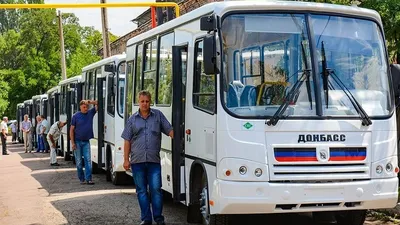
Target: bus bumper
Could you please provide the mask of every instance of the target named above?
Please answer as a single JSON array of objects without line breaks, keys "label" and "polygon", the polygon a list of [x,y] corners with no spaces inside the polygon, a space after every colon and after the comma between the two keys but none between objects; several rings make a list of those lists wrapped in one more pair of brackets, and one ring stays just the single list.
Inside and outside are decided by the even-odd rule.
[{"label": "bus bumper", "polygon": [[330,183],[280,183],[258,182],[238,182],[221,180],[217,179],[210,188],[213,190],[209,197],[214,204],[210,204],[210,210],[212,214],[246,214],[269,213],[292,213],[318,211],[331,211],[386,208],[392,208],[396,206],[398,199],[398,177],[386,179],[376,179],[365,181],[344,182]]}]

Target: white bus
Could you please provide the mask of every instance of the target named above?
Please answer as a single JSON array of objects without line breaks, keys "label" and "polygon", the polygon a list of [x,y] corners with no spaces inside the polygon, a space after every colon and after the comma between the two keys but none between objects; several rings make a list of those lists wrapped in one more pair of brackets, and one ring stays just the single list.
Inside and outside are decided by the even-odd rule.
[{"label": "white bus", "polygon": [[58,87],[59,85],[59,121],[67,121],[67,126],[64,126],[62,130],[62,134],[60,138],[60,151],[59,155],[63,156],[66,161],[72,160],[73,156],[72,146],[70,142],[70,131],[71,121],[73,114],[79,110],[79,102],[81,101],[82,93],[81,75],[78,75],[59,82]]},{"label": "white bus", "polygon": [[[125,68],[125,54],[119,54],[99,61],[87,66],[82,69],[83,99],[98,100],[98,111],[94,117],[93,122],[94,139],[91,139],[91,146],[92,168],[93,173],[97,172],[101,169],[105,170],[107,179],[115,184],[122,184],[131,181],[132,184],[132,179],[126,176],[123,166],[123,140],[121,137],[124,125],[124,106]],[[102,95],[102,98],[97,97]]]},{"label": "white bus", "polygon": [[24,103],[18,103],[17,106],[17,113],[16,117],[17,123],[17,139],[19,143],[23,143],[23,133],[21,127],[22,129],[22,121],[24,121],[25,109]]},{"label": "white bus", "polygon": [[60,86],[55,86],[47,91],[48,99],[47,114],[47,118],[48,122],[52,125],[53,124],[57,121],[59,120],[59,100]]},{"label": "white bus", "polygon": [[[381,19],[377,12],[361,8],[317,3],[265,1],[228,1],[208,4],[129,40],[127,44],[127,74],[125,120],[138,110],[137,93],[144,88],[152,93],[152,107],[161,110],[173,124],[175,136],[173,142],[163,134],[161,158],[163,189],[173,195],[174,200],[189,206],[188,221],[207,224],[229,224],[229,214],[256,214],[313,212],[315,218],[329,219],[343,225],[358,225],[364,222],[367,209],[395,207],[398,197],[396,119],[394,115],[394,98]],[[148,55],[155,50],[169,53],[170,57],[162,59]],[[247,57],[253,49],[273,54],[257,54],[263,58]]]}]

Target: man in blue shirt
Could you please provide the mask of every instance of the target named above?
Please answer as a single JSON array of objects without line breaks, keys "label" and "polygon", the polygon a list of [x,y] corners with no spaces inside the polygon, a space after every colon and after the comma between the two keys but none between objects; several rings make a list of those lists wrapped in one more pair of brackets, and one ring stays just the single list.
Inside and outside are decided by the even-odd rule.
[{"label": "man in blue shirt", "polygon": [[[149,91],[142,91],[138,93],[139,99],[139,111],[132,115],[127,122],[121,137],[124,139],[124,167],[127,171],[131,167],[132,173],[136,187],[136,190],[141,211],[141,225],[152,225],[152,213],[155,222],[159,225],[165,225],[164,218],[162,214],[163,202],[161,184],[161,168],[160,161],[161,139],[161,132],[173,138],[173,130],[171,125],[161,111],[154,109],[150,109],[151,97]],[[148,185],[150,190],[152,209],[150,211],[150,203],[148,195]]]},{"label": "man in blue shirt", "polygon": [[[94,137],[93,130],[93,118],[97,111],[97,101],[89,100],[82,100],[80,103],[80,111],[74,114],[72,118],[70,130],[70,137],[76,163],[78,177],[82,185],[86,183],[91,185],[95,183],[92,182],[92,176],[90,143],[90,139]],[[84,157],[85,163],[85,175],[82,167],[82,156]],[[93,104],[96,106],[89,110],[89,104]]]}]

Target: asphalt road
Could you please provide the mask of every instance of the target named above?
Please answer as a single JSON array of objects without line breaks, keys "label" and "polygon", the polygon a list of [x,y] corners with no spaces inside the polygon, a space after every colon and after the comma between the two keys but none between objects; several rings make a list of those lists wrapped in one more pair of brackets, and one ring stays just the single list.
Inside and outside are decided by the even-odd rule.
[{"label": "asphalt road", "polygon": [[[140,212],[135,192],[135,187],[131,185],[127,186],[115,186],[105,180],[105,174],[94,174],[93,179],[95,186],[80,185],[76,172],[75,166],[70,162],[66,162],[58,157],[61,166],[55,169],[49,165],[49,154],[37,153],[25,153],[21,144],[10,144],[8,146],[9,155],[0,157],[0,225],[54,225],[75,224],[80,225],[103,224],[139,224]],[[258,225],[313,225],[311,217],[304,215],[249,215],[248,216],[232,217],[237,225],[247,224]],[[186,221],[186,207],[180,204],[175,204],[167,201],[164,206],[164,214],[168,225],[189,225]],[[364,224],[391,224],[378,221],[371,221]]]}]

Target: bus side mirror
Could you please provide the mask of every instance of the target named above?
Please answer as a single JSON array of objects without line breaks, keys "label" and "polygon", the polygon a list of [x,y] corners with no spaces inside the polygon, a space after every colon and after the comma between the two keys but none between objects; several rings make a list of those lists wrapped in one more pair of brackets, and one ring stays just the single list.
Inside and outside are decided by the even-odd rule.
[{"label": "bus side mirror", "polygon": [[399,105],[400,101],[400,68],[400,64],[393,64],[391,65],[390,65],[392,80],[396,105],[397,106]]},{"label": "bus side mirror", "polygon": [[104,68],[105,72],[109,72],[114,73],[115,72],[115,68],[113,64],[108,64],[107,66],[106,64]]},{"label": "bus side mirror", "polygon": [[216,45],[215,36],[209,34],[204,37],[203,42],[204,40],[203,49],[203,57],[204,73],[208,75],[213,75],[218,73],[217,69],[216,58]]},{"label": "bus side mirror", "polygon": [[207,16],[200,18],[200,29],[201,31],[205,31],[210,32],[216,30],[218,27],[218,18],[217,16],[213,14],[214,15]]}]

